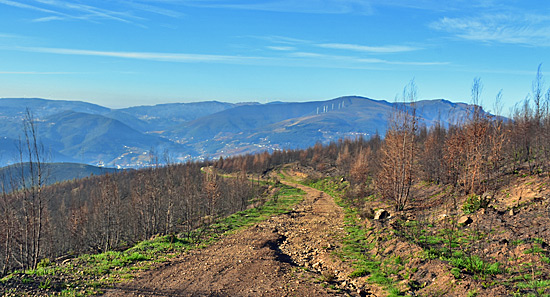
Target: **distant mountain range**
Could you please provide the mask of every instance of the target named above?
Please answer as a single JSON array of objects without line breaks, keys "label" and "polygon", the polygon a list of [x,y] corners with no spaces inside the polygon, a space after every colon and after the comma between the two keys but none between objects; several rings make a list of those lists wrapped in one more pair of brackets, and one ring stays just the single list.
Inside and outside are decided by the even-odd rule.
[{"label": "distant mountain range", "polygon": [[[304,148],[319,142],[325,143],[343,138],[354,138],[361,135],[367,138],[376,133],[383,135],[386,129],[387,118],[395,103],[354,96],[348,96],[325,101],[294,103],[278,102],[265,104],[253,103],[243,103],[237,104],[212,101],[206,102],[163,104],[152,106],[139,106],[121,109],[111,109],[86,102],[53,100],[33,98],[12,98],[0,99],[0,167],[15,162],[18,150],[17,143],[22,136],[22,123],[27,107],[36,119],[39,137],[47,151],[50,162],[73,162],[123,168],[145,166],[149,161],[149,152],[153,150],[161,155],[166,151],[173,161],[183,161],[191,159],[207,158],[288,148]],[[445,125],[466,115],[471,105],[439,99],[417,101],[417,116],[429,127],[438,121]]]}]

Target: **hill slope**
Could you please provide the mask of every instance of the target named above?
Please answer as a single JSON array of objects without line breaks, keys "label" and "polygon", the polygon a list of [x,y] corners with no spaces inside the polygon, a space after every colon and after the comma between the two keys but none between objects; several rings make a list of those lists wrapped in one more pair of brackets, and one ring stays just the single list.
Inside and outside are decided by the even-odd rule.
[{"label": "hill slope", "polygon": [[79,101],[52,100],[36,98],[0,98],[0,115],[2,118],[9,117],[7,118],[22,117],[28,107],[34,116],[39,118],[48,116],[68,110],[77,112],[93,114],[107,114],[111,109],[90,103]]},{"label": "hill slope", "polygon": [[[162,130],[218,112],[228,109],[233,108],[235,104],[212,101],[207,102],[185,103],[180,103],[160,104],[152,106],[139,106],[126,108],[113,111],[106,116],[118,119],[127,124],[135,124],[128,121],[133,119],[137,119],[146,126],[140,127],[140,131],[157,131]],[[135,127],[138,125],[131,125],[130,126]],[[128,118],[125,122],[124,117]]]},{"label": "hill slope", "polygon": [[[354,96],[336,98],[332,100],[302,103],[288,103],[242,106],[222,111],[190,122],[167,132],[166,135],[194,146],[197,151],[215,156],[225,156],[241,153],[251,153],[266,150],[289,148],[305,148],[313,145],[317,142],[327,143],[342,138],[355,138],[359,136],[369,137],[377,133],[383,136],[387,125],[387,119],[395,103]],[[442,125],[446,126],[458,118],[464,118],[472,106],[465,104],[459,104],[444,100],[427,100],[417,102],[417,114],[420,121],[429,127],[439,121]]]},{"label": "hill slope", "polygon": [[118,162],[124,164],[132,158],[138,158],[150,149],[156,147],[168,146],[171,143],[166,139],[153,135],[144,134],[135,130],[119,121],[100,115],[95,115],[69,111],[46,118],[39,128],[41,132],[41,136],[49,140],[47,144],[54,149],[64,154],[87,163],[98,163],[103,162],[114,165]]}]

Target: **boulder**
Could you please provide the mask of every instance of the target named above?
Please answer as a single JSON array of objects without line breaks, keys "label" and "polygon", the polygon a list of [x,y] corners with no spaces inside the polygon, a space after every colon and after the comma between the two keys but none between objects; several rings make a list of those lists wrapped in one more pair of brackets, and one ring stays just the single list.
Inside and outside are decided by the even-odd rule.
[{"label": "boulder", "polygon": [[457,223],[461,225],[467,225],[472,223],[474,221],[468,216],[463,216],[458,219]]},{"label": "boulder", "polygon": [[390,217],[390,213],[387,211],[383,209],[379,209],[375,212],[374,219],[375,220],[384,220]]}]

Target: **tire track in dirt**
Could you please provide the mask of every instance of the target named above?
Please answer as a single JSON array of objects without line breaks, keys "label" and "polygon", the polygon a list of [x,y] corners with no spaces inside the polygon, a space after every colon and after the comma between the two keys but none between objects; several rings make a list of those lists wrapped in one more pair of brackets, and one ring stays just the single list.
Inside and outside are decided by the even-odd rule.
[{"label": "tire track in dirt", "polygon": [[144,273],[132,281],[107,290],[106,296],[376,296],[369,291],[354,283],[347,278],[353,269],[333,255],[333,251],[339,248],[339,242],[344,235],[343,224],[343,209],[334,203],[332,197],[320,191],[299,184],[284,182],[285,184],[305,190],[306,194],[304,201],[297,205],[292,212],[270,218],[249,228],[230,235],[205,248],[191,251],[152,270]]}]

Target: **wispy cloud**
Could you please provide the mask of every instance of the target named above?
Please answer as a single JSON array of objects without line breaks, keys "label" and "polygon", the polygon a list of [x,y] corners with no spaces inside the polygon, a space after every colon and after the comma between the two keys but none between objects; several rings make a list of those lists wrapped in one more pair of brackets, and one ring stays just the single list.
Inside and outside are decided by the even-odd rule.
[{"label": "wispy cloud", "polygon": [[474,9],[484,9],[504,5],[508,2],[514,1],[516,0],[455,0],[451,1],[431,0],[417,0],[413,1],[409,0],[390,0],[378,1],[374,0],[372,5],[381,6],[389,6],[405,8],[440,12],[459,11]]},{"label": "wispy cloud", "polygon": [[[34,22],[40,23],[38,22],[43,22],[58,21],[67,19],[67,17],[53,16],[49,16],[45,17],[42,17],[31,20]],[[70,18],[72,18],[71,16]]]},{"label": "wispy cloud", "polygon": [[296,50],[296,48],[291,46],[267,46],[266,48],[277,51],[291,51]]},{"label": "wispy cloud", "polygon": [[323,54],[317,53],[307,52],[303,52],[297,51],[299,52],[293,52],[289,54],[290,57],[307,58],[333,58],[333,59],[338,57],[335,56],[331,56]]},{"label": "wispy cloud", "polygon": [[243,0],[239,1],[235,0],[231,1],[207,0],[187,0],[182,3],[189,6],[209,8],[222,8],[265,11],[303,13],[326,14],[345,14],[349,13],[360,14],[372,14],[372,8],[371,1],[359,0],[302,0],[298,1],[294,0],[271,0],[255,1]]},{"label": "wispy cloud", "polygon": [[266,48],[275,51],[269,54],[281,53],[276,57],[279,59],[290,58],[292,62],[306,62],[311,64],[315,61],[324,66],[332,68],[358,68],[354,66],[361,65],[373,64],[390,65],[427,66],[449,65],[449,62],[431,61],[408,61],[373,58],[365,57],[365,54],[388,54],[401,53],[422,50],[422,47],[403,45],[395,45],[373,46],[344,43],[324,43],[284,36],[247,36],[254,38],[264,40],[272,44],[265,46]]},{"label": "wispy cloud", "polygon": [[146,52],[106,51],[79,49],[59,48],[37,47],[1,47],[5,50],[15,50],[29,52],[63,55],[68,55],[117,58],[178,63],[213,63],[230,64],[253,65],[262,65],[266,66],[270,65],[296,67],[352,68],[360,67],[374,64],[387,65],[430,66],[447,65],[449,62],[417,61],[406,61],[375,59],[342,55],[334,55],[314,52],[300,51],[280,51],[281,55],[267,56],[212,55],[206,54],[170,53]]},{"label": "wispy cloud", "polygon": [[69,1],[51,0],[35,0],[35,1],[44,5],[48,5],[55,8],[68,11],[74,14],[67,13],[69,18],[80,19],[88,19],[93,20],[102,19],[113,20],[127,23],[131,23],[130,19],[136,19],[137,17],[130,14],[126,12],[121,12],[110,9],[105,9],[89,5],[78,3],[74,3]]},{"label": "wispy cloud", "polygon": [[276,44],[293,45],[304,44],[308,44],[312,42],[308,40],[295,38],[291,37],[274,35],[269,35],[267,36],[243,36],[246,38],[252,38],[267,41]]},{"label": "wispy cloud", "polygon": [[456,18],[444,17],[435,22],[431,23],[430,27],[437,30],[448,32],[461,39],[491,43],[519,44],[533,46],[550,46],[550,16],[537,14],[523,14],[500,13],[498,14],[485,14],[474,17]]},{"label": "wispy cloud", "polygon": [[393,65],[399,65],[420,66],[437,66],[448,65],[451,63],[447,62],[442,62],[434,61],[436,62],[408,61],[395,61],[380,59],[365,59],[359,58],[355,61],[366,63],[377,63]]},{"label": "wispy cloud", "polygon": [[254,38],[264,40],[273,44],[266,47],[275,50],[279,50],[283,51],[294,50],[300,47],[311,47],[340,50],[344,50],[367,53],[375,53],[379,54],[388,53],[397,53],[415,51],[424,49],[422,47],[403,45],[393,45],[375,46],[355,44],[331,42],[322,43],[313,41],[284,36],[248,36]]},{"label": "wispy cloud", "polygon": [[373,14],[371,1],[359,0],[263,0],[259,1],[239,0],[222,1],[218,0],[184,0],[180,1],[174,0],[123,0],[103,2],[88,2],[93,4],[84,4],[84,2],[72,0],[29,0],[27,4],[9,0],[0,0],[0,4],[8,5],[14,7],[41,12],[47,14],[34,18],[35,22],[57,21],[64,20],[82,20],[93,21],[110,20],[128,23],[141,23],[145,19],[136,12],[142,12],[157,14],[174,18],[183,17],[182,8],[186,6],[191,7],[251,10],[279,12],[325,14]]},{"label": "wispy cloud", "polygon": [[[34,18],[33,22],[42,22],[72,20],[84,20],[94,22],[106,20],[114,21],[138,25],[142,26],[141,22],[145,21],[145,18],[137,15],[132,11],[143,11],[174,17],[178,17],[182,15],[176,11],[159,7],[149,4],[128,1],[116,2],[106,2],[107,4],[100,2],[95,6],[83,3],[79,1],[61,0],[32,0],[30,4],[17,2],[9,0],[0,0],[0,4],[43,13],[44,15]],[[104,7],[98,6],[102,3]],[[110,8],[103,8],[108,6]]]},{"label": "wispy cloud", "polygon": [[451,64],[449,62],[427,61],[407,61],[389,60],[373,58],[364,58],[352,56],[332,55],[309,52],[294,52],[289,54],[290,57],[315,59],[329,61],[334,62],[338,62],[350,64],[375,64],[398,65],[421,66],[438,66]]},{"label": "wispy cloud", "polygon": [[[134,1],[121,1],[122,4],[129,7],[143,11],[156,14],[170,17],[174,18],[178,18],[184,16],[184,14],[183,13],[179,11],[174,9],[170,9],[153,5],[153,3],[141,3]],[[156,3],[158,2],[153,2]]]},{"label": "wispy cloud", "polygon": [[337,43],[324,43],[322,44],[317,44],[317,46],[324,48],[345,50],[349,50],[361,52],[376,53],[392,53],[407,52],[422,49],[418,47],[406,46],[395,45],[379,46],[370,46],[353,44]]},{"label": "wispy cloud", "polygon": [[19,8],[31,10],[38,11],[46,13],[64,15],[63,13],[49,9],[42,8],[37,6],[26,4],[8,0],[0,0],[0,4],[2,4]]},{"label": "wispy cloud", "polygon": [[206,62],[231,63],[245,63],[255,61],[267,60],[269,58],[261,57],[240,56],[224,55],[193,54],[179,53],[165,53],[143,52],[108,51],[87,50],[79,49],[56,48],[36,47],[18,47],[14,48],[22,51],[33,52],[66,55],[93,56],[145,60],[171,62],[193,63]]},{"label": "wispy cloud", "polygon": [[[379,8],[384,7],[394,7],[441,12],[483,9],[501,6],[516,2],[516,0],[456,0],[452,1],[430,0],[383,0],[303,0],[299,1],[293,0],[259,0],[255,1],[245,0],[185,0],[177,2],[185,5],[194,7],[209,8],[220,8],[282,12],[329,14],[357,14],[370,15],[378,13]],[[161,2],[175,2],[168,0],[164,0]]]}]

